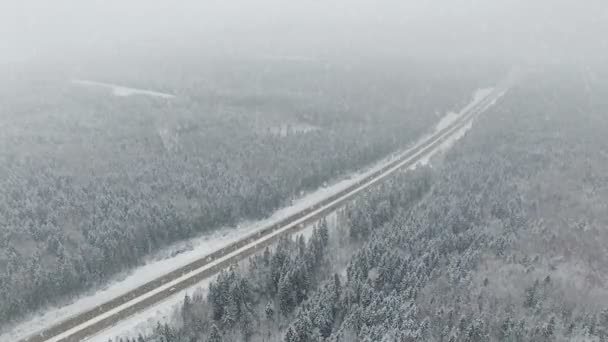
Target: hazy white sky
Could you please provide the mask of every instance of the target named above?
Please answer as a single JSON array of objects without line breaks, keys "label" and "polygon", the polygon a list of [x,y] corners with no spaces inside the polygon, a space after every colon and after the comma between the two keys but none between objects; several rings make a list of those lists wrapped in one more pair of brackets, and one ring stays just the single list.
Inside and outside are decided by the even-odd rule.
[{"label": "hazy white sky", "polygon": [[0,61],[54,58],[67,58],[134,49],[154,49],[192,47],[247,53],[316,55],[322,54],[417,55],[443,58],[451,55],[463,57],[472,56],[547,59],[575,56],[595,59],[603,57],[608,49],[608,1],[604,0],[301,0],[14,0],[0,0]]}]

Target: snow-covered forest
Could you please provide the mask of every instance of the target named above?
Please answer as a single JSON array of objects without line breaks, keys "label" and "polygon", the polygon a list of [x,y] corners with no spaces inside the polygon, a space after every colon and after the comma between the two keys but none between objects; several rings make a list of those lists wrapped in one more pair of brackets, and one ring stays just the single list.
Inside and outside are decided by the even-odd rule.
[{"label": "snow-covered forest", "polygon": [[319,341],[605,341],[608,337],[608,261],[607,257],[608,195],[608,115],[608,82],[580,70],[566,71],[551,69],[532,70],[492,109],[483,115],[468,134],[448,152],[432,161],[432,166],[405,173],[399,173],[369,191],[340,212],[337,226],[328,230],[326,221],[320,221],[310,238],[284,239],[276,246],[219,275],[210,286],[188,295],[170,323],[159,324],[150,336],[139,335],[125,341],[277,341],[292,342]]},{"label": "snow-covered forest", "polygon": [[103,285],[110,278],[142,263],[143,258],[168,244],[247,220],[263,218],[306,192],[358,169],[408,145],[432,127],[447,110],[457,109],[469,101],[473,90],[486,85],[494,74],[466,69],[451,71],[429,66],[397,71],[312,63],[275,65],[267,62],[246,60],[227,65],[184,60],[157,71],[148,65],[105,73],[103,68],[81,76],[169,92],[176,97],[117,96],[102,88],[77,85],[63,72],[50,72],[31,80],[26,74],[6,73],[0,93],[4,114],[0,119],[0,190],[0,322],[7,322],[46,305],[59,304],[74,295]]},{"label": "snow-covered forest", "polygon": [[293,0],[103,0],[0,0],[0,342],[550,342],[608,342],[608,0]]}]

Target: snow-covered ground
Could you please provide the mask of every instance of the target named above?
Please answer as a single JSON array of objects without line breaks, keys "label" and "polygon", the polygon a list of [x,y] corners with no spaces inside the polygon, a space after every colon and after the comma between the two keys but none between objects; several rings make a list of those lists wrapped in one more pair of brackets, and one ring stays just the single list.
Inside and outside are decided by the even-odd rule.
[{"label": "snow-covered ground", "polygon": [[268,128],[268,131],[273,135],[283,137],[294,134],[303,134],[321,129],[319,127],[311,125],[304,123],[291,123],[289,124],[283,124],[275,126]]},{"label": "snow-covered ground", "polygon": [[[140,312],[132,316],[109,329],[86,340],[88,342],[107,342],[110,340],[116,341],[120,338],[130,338],[137,337],[138,334],[147,335],[151,333],[158,323],[164,324],[172,322],[179,310],[185,296],[188,295],[192,296],[194,292],[198,295],[206,295],[209,287],[209,283],[217,277],[215,275],[204,280],[193,287],[177,293],[164,301],[150,308]],[[295,237],[302,235],[305,239],[309,239],[312,235],[314,224],[310,224],[293,236]],[[330,214],[326,217],[328,229],[332,229],[338,224],[336,212]],[[240,262],[241,265],[246,265],[248,261],[246,259]]]},{"label": "snow-covered ground", "polygon": [[[305,195],[288,206],[277,211],[269,218],[254,222],[244,222],[235,227],[227,227],[210,234],[175,244],[161,251],[147,260],[143,266],[137,268],[129,273],[118,276],[106,286],[61,307],[50,308],[22,322],[0,336],[0,342],[13,342],[30,335],[46,327],[51,326],[79,313],[109,300],[190,262],[196,260],[237,240],[308,207],[317,202],[348,187],[392,161],[399,158],[401,154],[393,154],[363,171],[357,172],[336,181],[332,184]],[[186,293],[191,293],[194,289],[188,289],[173,296],[153,307],[135,315],[115,326],[99,334],[89,340],[107,342],[109,337],[122,336],[148,330],[150,323],[168,318]],[[484,89],[476,92],[474,100],[457,115],[460,116],[483,98],[481,94],[488,95],[492,90]],[[431,155],[452,145],[458,139],[450,138],[423,159],[419,164],[428,162]],[[470,125],[466,125],[455,135],[460,137],[465,134]],[[210,279],[196,285],[196,287],[206,287]],[[421,138],[415,146],[425,140],[429,135]],[[441,120],[438,125],[445,125]]]},{"label": "snow-covered ground", "polygon": [[458,113],[453,112],[449,112],[444,116],[440,120],[436,126],[435,130],[439,131],[447,127],[460,117],[460,116],[482,100],[492,92],[494,88],[485,88],[483,89],[479,89],[474,93],[473,100],[464,108]]},{"label": "snow-covered ground", "polygon": [[72,84],[84,86],[105,88],[111,90],[113,95],[121,97],[126,97],[134,95],[143,95],[162,98],[168,99],[176,97],[172,94],[171,94],[154,91],[150,90],[133,88],[114,84],[93,81],[87,80],[80,80],[76,79],[71,81]]}]

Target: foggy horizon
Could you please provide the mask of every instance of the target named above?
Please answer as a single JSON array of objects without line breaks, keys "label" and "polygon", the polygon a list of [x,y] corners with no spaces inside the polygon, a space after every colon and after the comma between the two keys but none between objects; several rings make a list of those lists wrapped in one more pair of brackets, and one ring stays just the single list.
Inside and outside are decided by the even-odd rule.
[{"label": "foggy horizon", "polygon": [[449,0],[425,1],[383,1],[343,0],[320,2],[287,2],[274,0],[254,1],[181,1],[177,4],[162,0],[102,1],[59,0],[55,1],[11,1],[0,3],[0,63],[22,65],[41,63],[76,64],[89,61],[109,61],[155,54],[168,56],[181,55],[250,58],[258,56],[291,56],[315,59],[400,59],[448,61],[477,61],[491,63],[525,63],[540,64],[595,63],[603,62],[608,54],[608,8],[602,0],[587,1],[583,4],[569,0],[515,1]]}]

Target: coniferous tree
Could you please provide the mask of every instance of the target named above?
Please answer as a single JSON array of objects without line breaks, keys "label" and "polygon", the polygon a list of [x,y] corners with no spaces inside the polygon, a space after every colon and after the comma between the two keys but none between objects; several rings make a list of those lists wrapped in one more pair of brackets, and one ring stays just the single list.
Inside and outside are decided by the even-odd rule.
[{"label": "coniferous tree", "polygon": [[214,323],[211,328],[211,332],[209,336],[208,342],[221,342],[223,341],[222,336],[217,326]]},{"label": "coniferous tree", "polygon": [[274,318],[274,310],[272,305],[271,302],[268,302],[265,308],[265,312],[266,318],[268,321],[272,321]]}]

